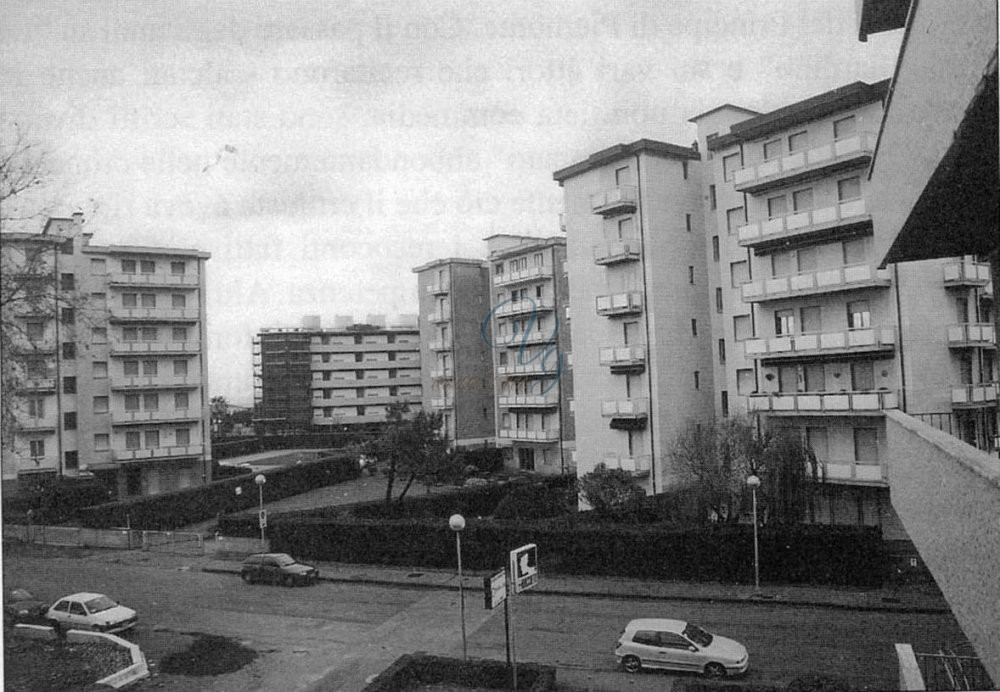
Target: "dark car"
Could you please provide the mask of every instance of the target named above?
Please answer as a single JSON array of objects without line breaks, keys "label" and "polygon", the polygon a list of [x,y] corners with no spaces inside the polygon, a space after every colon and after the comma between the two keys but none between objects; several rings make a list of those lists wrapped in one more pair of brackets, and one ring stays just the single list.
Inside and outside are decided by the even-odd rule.
[{"label": "dark car", "polygon": [[294,558],[284,553],[262,553],[248,556],[244,561],[241,570],[241,577],[246,583],[264,582],[290,586],[306,584],[314,584],[318,579],[319,571],[313,566],[297,562]]},{"label": "dark car", "polygon": [[8,591],[5,595],[4,602],[4,625],[11,625],[19,623],[34,624],[45,624],[45,615],[48,609],[48,603],[38,599],[30,592],[24,589],[17,588]]}]

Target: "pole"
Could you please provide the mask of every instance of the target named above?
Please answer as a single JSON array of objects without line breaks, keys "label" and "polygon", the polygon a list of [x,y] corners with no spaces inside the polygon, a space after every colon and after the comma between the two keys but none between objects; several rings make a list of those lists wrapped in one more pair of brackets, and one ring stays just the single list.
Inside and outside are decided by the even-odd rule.
[{"label": "pole", "polygon": [[265,528],[262,520],[263,514],[263,484],[258,482],[259,496],[259,507],[258,522],[260,526],[261,549],[262,551],[266,550]]},{"label": "pole", "polygon": [[461,549],[460,531],[455,531],[457,555],[458,575],[460,598],[461,624],[463,655],[463,661],[467,661],[467,646],[465,616],[465,605],[464,590],[462,572]]},{"label": "pole", "polygon": [[[510,610],[509,606],[510,596],[509,584],[508,586],[506,596],[504,600],[505,630],[506,655],[507,667],[512,670],[511,634],[510,617]],[[515,683],[515,690],[516,688],[516,680]]]},{"label": "pole", "polygon": [[757,504],[756,487],[752,488],[753,508],[754,524],[753,528],[754,536],[754,555],[755,577],[755,589],[758,594],[760,590],[759,569],[758,525]]},{"label": "pole", "polygon": [[[516,658],[515,635],[513,624],[513,607],[512,602],[513,592],[513,581],[511,572],[509,567],[505,567],[506,578],[507,582],[507,598],[505,604],[505,610],[508,614],[508,628],[510,644],[510,657],[512,676],[512,690],[517,690],[517,667]],[[512,604],[507,608],[508,603]]]}]

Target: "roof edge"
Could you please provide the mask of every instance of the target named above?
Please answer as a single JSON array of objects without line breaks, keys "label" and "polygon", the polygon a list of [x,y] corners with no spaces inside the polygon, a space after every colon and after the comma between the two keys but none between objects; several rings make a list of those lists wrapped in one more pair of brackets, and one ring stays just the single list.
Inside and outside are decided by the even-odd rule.
[{"label": "roof edge", "polygon": [[660,141],[643,138],[627,144],[620,143],[594,153],[584,160],[553,172],[553,179],[561,183],[565,180],[602,165],[642,152],[673,158],[692,160],[700,160],[700,154],[693,148]]}]

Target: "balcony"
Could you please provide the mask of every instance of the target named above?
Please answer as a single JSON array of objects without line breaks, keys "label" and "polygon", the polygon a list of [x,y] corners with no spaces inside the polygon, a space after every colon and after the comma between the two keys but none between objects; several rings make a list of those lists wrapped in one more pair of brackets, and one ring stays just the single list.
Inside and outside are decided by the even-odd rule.
[{"label": "balcony", "polygon": [[155,273],[149,274],[112,272],[107,275],[107,280],[110,285],[123,285],[153,287],[190,288],[197,288],[199,284],[199,276],[195,274],[167,274]]},{"label": "balcony", "polygon": [[450,282],[446,280],[447,281],[435,282],[427,286],[426,289],[427,294],[432,295],[446,295],[450,290]]},{"label": "balcony", "polygon": [[944,265],[944,286],[949,287],[983,287],[990,283],[990,264],[970,261],[956,261]]},{"label": "balcony", "polygon": [[199,341],[191,341],[177,342],[173,341],[155,342],[133,341],[113,341],[110,345],[110,351],[112,355],[119,354],[161,354],[165,355],[182,354],[196,355],[200,352],[201,345]]},{"label": "balcony", "polygon": [[[438,368],[434,368],[429,371],[429,375],[432,380],[436,380],[442,378],[451,377],[452,373],[450,369]],[[396,380],[391,380],[394,382]]]},{"label": "balcony", "polygon": [[[533,325],[531,330],[526,333],[521,331],[519,327],[517,332],[514,331],[513,324],[509,323],[501,326],[497,333],[497,340],[493,346],[498,347],[505,346],[509,348],[519,348],[524,345],[556,343],[557,339],[557,333],[547,333],[543,332],[539,329],[537,324]],[[513,328],[507,329],[508,324]]]},{"label": "balcony", "polygon": [[429,342],[428,346],[430,350],[435,351],[443,351],[451,349],[451,342],[449,341],[439,339]]},{"label": "balcony", "polygon": [[199,308],[195,307],[174,308],[172,307],[154,308],[113,306],[109,308],[110,316],[113,321],[137,321],[196,322],[199,318]]},{"label": "balcony", "polygon": [[837,171],[866,164],[871,160],[875,139],[871,133],[863,132],[848,137],[751,166],[734,172],[733,183],[736,191],[757,194],[782,186],[795,184],[828,175]]},{"label": "balcony", "polygon": [[557,392],[550,391],[543,394],[529,395],[500,395],[497,400],[498,406],[509,408],[551,408],[559,406],[559,398]]},{"label": "balcony", "polygon": [[170,423],[178,421],[185,421],[198,420],[201,412],[195,408],[183,410],[129,411],[117,410],[111,410],[111,420],[113,425],[150,424]]},{"label": "balcony", "polygon": [[965,408],[986,407],[995,405],[998,400],[998,383],[994,382],[989,383],[969,384],[951,387],[952,408]]},{"label": "balcony", "polygon": [[23,390],[36,392],[43,391],[54,391],[56,388],[56,378],[52,377],[36,378],[30,378],[24,381],[23,386]]},{"label": "balcony", "polygon": [[636,186],[619,186],[591,196],[591,207],[593,213],[609,216],[634,212],[637,207],[638,192]]},{"label": "balcony", "polygon": [[598,315],[611,317],[641,314],[643,305],[642,293],[638,291],[630,291],[628,292],[596,296],[596,311]]},{"label": "balcony", "polygon": [[644,398],[633,398],[622,400],[606,400],[601,402],[601,413],[602,417],[610,419],[612,428],[621,428],[625,429],[643,427],[648,417],[649,400]]},{"label": "balcony", "polygon": [[744,302],[759,302],[864,288],[879,287],[889,287],[891,283],[891,272],[887,269],[876,269],[874,265],[858,264],[831,269],[804,273],[783,277],[752,281],[742,284],[741,291]]},{"label": "balcony", "polygon": [[496,365],[495,372],[499,375],[543,376],[548,375],[553,375],[555,372],[555,365],[551,362],[546,362],[547,370],[542,364],[542,358],[537,358],[530,362],[523,364],[514,364]]},{"label": "balcony", "polygon": [[[887,483],[883,466],[877,463],[873,464],[859,463],[851,461],[820,461],[819,466],[819,476],[822,481],[835,483],[882,484]],[[807,464],[806,474],[807,478],[811,478],[812,472],[811,464]]]},{"label": "balcony", "polygon": [[185,445],[144,449],[124,450],[112,450],[112,457],[115,461],[124,462],[175,457],[201,456],[204,452],[204,445],[200,444]]},{"label": "balcony", "polygon": [[739,244],[744,247],[760,248],[780,245],[790,238],[813,241],[831,234],[832,230],[849,230],[861,225],[870,225],[871,219],[864,199],[857,199],[830,206],[791,214],[741,226],[738,230]]},{"label": "balcony", "polygon": [[517,300],[509,300],[498,307],[493,314],[499,318],[520,315],[530,314],[541,311],[551,311],[555,308],[552,298],[533,298],[527,297]]},{"label": "balcony", "polygon": [[604,244],[593,245],[593,260],[596,265],[612,265],[625,262],[639,261],[641,257],[642,244],[638,238],[607,240]]},{"label": "balcony", "polygon": [[542,430],[535,430],[504,428],[500,428],[498,438],[504,440],[523,442],[541,442],[545,443],[556,442],[559,440],[560,431],[558,428]]},{"label": "balcony", "polygon": [[867,415],[878,414],[887,409],[894,409],[898,407],[896,393],[886,390],[881,391],[835,392],[761,393],[748,395],[748,410],[790,415],[813,415],[828,414],[851,415]]},{"label": "balcony", "polygon": [[603,347],[599,349],[599,365],[609,367],[612,373],[617,374],[640,373],[644,371],[646,362],[645,346],[618,346],[616,347]]},{"label": "balcony", "polygon": [[546,267],[540,266],[532,266],[523,269],[505,272],[493,277],[493,285],[497,287],[552,278],[552,273]]},{"label": "balcony", "polygon": [[128,389],[182,388],[197,388],[201,386],[202,380],[200,376],[195,374],[187,375],[161,375],[117,378],[112,381],[111,390]]},{"label": "balcony", "polygon": [[996,342],[993,324],[983,323],[966,323],[964,324],[952,325],[947,328],[948,343],[950,348],[965,348],[969,347],[996,348]]},{"label": "balcony", "polygon": [[644,476],[648,475],[651,469],[651,455],[646,455],[632,456],[614,453],[606,453],[603,457],[602,461],[605,467],[612,469],[620,469],[638,476]]},{"label": "balcony", "polygon": [[56,415],[51,414],[40,418],[28,417],[18,417],[17,422],[22,432],[54,432],[58,426],[58,419]]},{"label": "balcony", "polygon": [[776,337],[767,339],[755,339],[746,341],[744,345],[746,357],[759,359],[809,357],[820,356],[838,356],[855,353],[872,354],[882,353],[888,355],[894,353],[896,341],[896,334],[894,328],[869,328]]},{"label": "balcony", "polygon": [[435,323],[447,322],[451,319],[449,311],[442,311],[438,310],[433,312],[428,315],[428,321]]},{"label": "balcony", "polygon": [[430,407],[437,409],[453,408],[454,404],[454,398],[453,394],[448,396],[431,398],[429,402]]}]

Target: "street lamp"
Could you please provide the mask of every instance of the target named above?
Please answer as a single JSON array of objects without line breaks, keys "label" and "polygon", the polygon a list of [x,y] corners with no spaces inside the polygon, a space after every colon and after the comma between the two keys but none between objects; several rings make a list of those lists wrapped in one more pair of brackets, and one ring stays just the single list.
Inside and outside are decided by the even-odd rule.
[{"label": "street lamp", "polygon": [[760,591],[759,568],[758,522],[757,507],[757,489],[762,482],[758,476],[751,474],[746,480],[746,484],[752,490],[753,504],[753,524],[754,546],[754,558],[755,586],[756,592],[758,595]]},{"label": "street lamp", "polygon": [[266,482],[266,477],[262,474],[257,474],[254,479],[259,491],[259,522],[261,537],[261,542],[262,550],[265,550],[266,546],[265,537],[265,525],[263,499],[263,487]]},{"label": "street lamp", "polygon": [[461,547],[461,541],[460,536],[466,525],[464,517],[459,514],[453,514],[449,520],[449,526],[455,533],[456,539],[457,561],[459,589],[460,594],[461,624],[463,655],[463,661],[467,660],[467,647],[465,617],[465,609],[464,590],[462,572]]}]

